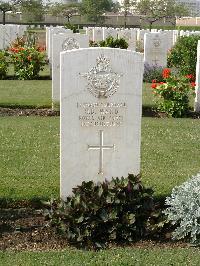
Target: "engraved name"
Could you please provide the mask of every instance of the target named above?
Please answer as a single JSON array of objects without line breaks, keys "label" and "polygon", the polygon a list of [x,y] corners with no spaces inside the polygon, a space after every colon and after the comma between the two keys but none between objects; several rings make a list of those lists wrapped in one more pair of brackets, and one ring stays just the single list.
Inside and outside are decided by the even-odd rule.
[{"label": "engraved name", "polygon": [[79,116],[78,118],[80,122],[81,127],[118,127],[123,125],[124,119],[124,114],[127,107],[126,103],[122,102],[123,103],[107,103],[99,102],[97,103],[77,103],[77,107],[79,110]]}]

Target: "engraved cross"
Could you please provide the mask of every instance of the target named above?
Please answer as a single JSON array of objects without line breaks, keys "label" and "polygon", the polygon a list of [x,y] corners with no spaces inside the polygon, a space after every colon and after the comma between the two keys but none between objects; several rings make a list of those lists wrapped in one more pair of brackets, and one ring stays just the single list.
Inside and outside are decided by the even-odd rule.
[{"label": "engraved cross", "polygon": [[158,64],[159,60],[157,58],[157,57],[153,60],[152,61],[156,66]]},{"label": "engraved cross", "polygon": [[101,130],[99,131],[100,137],[100,145],[88,145],[88,150],[99,150],[100,154],[99,152],[99,170],[98,174],[103,174],[103,158],[104,150],[114,149],[115,145],[114,144],[112,145],[104,145],[104,141],[103,130]]}]

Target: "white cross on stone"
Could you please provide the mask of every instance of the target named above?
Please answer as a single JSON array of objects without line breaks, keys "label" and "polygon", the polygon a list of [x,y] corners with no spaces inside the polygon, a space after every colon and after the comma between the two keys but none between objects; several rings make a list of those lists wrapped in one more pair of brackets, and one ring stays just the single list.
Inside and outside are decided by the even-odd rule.
[{"label": "white cross on stone", "polygon": [[104,145],[103,130],[101,130],[99,131],[100,139],[100,145],[88,145],[88,150],[98,150],[100,151],[99,158],[99,170],[98,174],[103,174],[103,154],[104,150],[114,149],[115,147],[114,143],[113,145]]}]

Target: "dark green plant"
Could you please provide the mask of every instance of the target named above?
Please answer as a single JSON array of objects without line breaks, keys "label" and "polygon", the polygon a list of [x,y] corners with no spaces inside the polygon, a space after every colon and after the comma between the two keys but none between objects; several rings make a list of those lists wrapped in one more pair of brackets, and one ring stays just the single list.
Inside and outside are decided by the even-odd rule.
[{"label": "dark green plant", "polygon": [[117,48],[126,49],[128,48],[128,44],[126,40],[122,38],[116,39],[112,38],[114,37],[109,37],[107,38],[105,39],[107,40],[101,41],[99,42],[99,46],[102,47],[106,47]]},{"label": "dark green plant", "polygon": [[112,178],[112,180],[96,184],[92,181],[88,182],[84,182],[79,186],[73,189],[73,195],[69,197],[64,201],[58,202],[54,201],[49,204],[49,208],[46,213],[51,225],[56,227],[58,231],[64,235],[70,243],[83,248],[91,248],[98,249],[106,247],[110,243],[132,242],[145,237],[148,233],[148,228],[150,218],[154,210],[154,204],[152,196],[153,192],[152,189],[146,188],[142,185],[139,176],[129,175],[128,178]]},{"label": "dark green plant", "polygon": [[197,45],[200,38],[200,36],[192,35],[190,36],[186,36],[180,37],[177,41],[177,42],[170,52],[168,56],[168,67],[173,67],[177,68],[180,74],[183,75],[191,74],[195,75],[196,71],[197,50]]},{"label": "dark green plant", "polygon": [[5,79],[6,77],[6,76],[8,69],[8,63],[7,56],[7,52],[3,50],[1,50],[0,53],[0,79]]},{"label": "dark green plant", "polygon": [[66,23],[64,26],[64,28],[69,29],[73,31],[73,33],[79,33],[79,30],[77,25],[74,25],[70,23]]}]

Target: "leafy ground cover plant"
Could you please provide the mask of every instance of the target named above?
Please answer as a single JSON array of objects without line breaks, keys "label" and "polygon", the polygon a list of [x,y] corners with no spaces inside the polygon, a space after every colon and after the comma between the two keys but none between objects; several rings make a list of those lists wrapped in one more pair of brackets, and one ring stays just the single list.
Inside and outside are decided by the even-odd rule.
[{"label": "leafy ground cover plant", "polygon": [[126,49],[128,48],[128,44],[126,40],[122,38],[116,39],[113,38],[113,37],[110,37],[106,38],[106,40],[100,41],[99,44],[100,47],[108,47],[115,48]]},{"label": "leafy ground cover plant", "polygon": [[171,196],[166,198],[166,202],[167,208],[164,212],[167,216],[169,221],[173,224],[177,226],[177,227],[173,233],[173,239],[179,240],[180,239],[189,239],[192,244],[200,245],[200,172],[195,176],[194,176],[189,180],[184,183],[180,186],[176,187],[172,190]]},{"label": "leafy ground cover plant", "polygon": [[132,242],[142,238],[147,234],[148,228],[149,220],[154,209],[153,194],[152,190],[143,186],[138,176],[129,175],[128,178],[113,178],[110,182],[106,181],[102,183],[95,184],[93,181],[85,182],[73,189],[73,195],[68,197],[66,201],[62,201],[58,203],[54,201],[50,204],[49,209],[46,213],[51,225],[56,227],[58,231],[64,235],[70,243],[83,248],[93,248],[98,249],[106,247],[110,243]]},{"label": "leafy ground cover plant", "polygon": [[7,52],[3,50],[0,50],[0,79],[5,79],[7,74],[8,69],[8,65]]},{"label": "leafy ground cover plant", "polygon": [[179,76],[179,77],[171,74],[171,70],[169,69],[164,69],[163,72],[163,76],[164,82],[157,83],[157,80],[153,80],[151,86],[153,90],[154,95],[160,97],[160,101],[158,101],[157,105],[159,106],[157,107],[159,111],[164,112],[169,116],[176,117],[182,117],[186,115],[188,113],[189,109],[189,96],[191,93],[194,94],[195,84],[192,80],[194,79],[193,75]]},{"label": "leafy ground cover plant", "polygon": [[192,73],[195,77],[196,70],[197,50],[197,46],[200,36],[192,35],[190,36],[186,36],[180,37],[177,41],[175,45],[171,50],[168,55],[168,67],[173,67],[177,68],[180,74],[183,75],[187,75]]},{"label": "leafy ground cover plant", "polygon": [[163,67],[156,65],[151,65],[147,63],[145,63],[144,66],[144,71],[143,80],[144,82],[148,82],[150,83],[153,81],[151,80],[156,80],[157,82],[161,82],[163,81],[163,77],[162,73],[163,71]]}]

